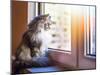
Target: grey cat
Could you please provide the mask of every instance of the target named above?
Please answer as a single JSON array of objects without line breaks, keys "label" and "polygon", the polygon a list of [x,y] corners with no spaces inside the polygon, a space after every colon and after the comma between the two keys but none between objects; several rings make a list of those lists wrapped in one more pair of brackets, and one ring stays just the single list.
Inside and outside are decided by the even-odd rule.
[{"label": "grey cat", "polygon": [[25,66],[26,65],[32,65],[36,62],[34,62],[35,58],[40,57],[45,54],[44,48],[43,45],[44,41],[43,43],[41,35],[43,34],[43,32],[48,30],[49,28],[50,30],[50,25],[56,23],[52,21],[51,20],[51,16],[50,18],[49,14],[45,14],[47,15],[41,15],[36,17],[30,22],[28,26],[28,30],[23,34],[23,37],[21,42],[19,46],[16,51],[16,60],[15,60],[17,64],[20,64]]}]

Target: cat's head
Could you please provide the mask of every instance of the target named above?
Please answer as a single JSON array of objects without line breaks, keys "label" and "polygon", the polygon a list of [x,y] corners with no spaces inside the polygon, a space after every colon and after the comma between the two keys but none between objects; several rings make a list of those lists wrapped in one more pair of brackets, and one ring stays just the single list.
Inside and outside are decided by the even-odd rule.
[{"label": "cat's head", "polygon": [[28,26],[29,26],[29,29],[36,31],[40,31],[41,29],[46,30],[50,29],[50,25],[55,24],[55,22],[51,20],[51,16],[48,14],[44,14],[46,15],[40,15],[34,18]]}]

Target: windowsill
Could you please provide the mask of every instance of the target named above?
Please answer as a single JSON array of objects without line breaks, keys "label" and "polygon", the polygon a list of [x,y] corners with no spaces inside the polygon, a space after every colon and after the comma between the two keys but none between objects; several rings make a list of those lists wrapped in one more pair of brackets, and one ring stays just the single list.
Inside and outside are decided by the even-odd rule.
[{"label": "windowsill", "polygon": [[85,55],[85,58],[94,59],[95,61],[96,57],[95,56],[87,55]]},{"label": "windowsill", "polygon": [[58,49],[48,48],[50,52],[51,51],[52,51],[64,53],[71,54],[71,51],[63,50]]}]

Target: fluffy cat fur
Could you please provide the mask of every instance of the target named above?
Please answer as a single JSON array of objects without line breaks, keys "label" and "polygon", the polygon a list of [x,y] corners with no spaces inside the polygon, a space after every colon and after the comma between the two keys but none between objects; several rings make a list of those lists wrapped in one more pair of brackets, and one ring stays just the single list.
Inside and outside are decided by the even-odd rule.
[{"label": "fluffy cat fur", "polygon": [[45,55],[45,51],[43,50],[45,50],[43,46],[43,42],[41,34],[42,36],[43,32],[49,29],[50,29],[50,25],[54,23],[55,22],[51,21],[51,19],[49,15],[50,14],[45,14],[47,15],[41,15],[36,17],[30,22],[28,26],[28,30],[23,34],[22,40],[19,46],[16,51],[16,63],[18,64],[22,64],[23,65],[24,63],[24,67],[26,65],[30,65],[34,64],[34,60],[38,57],[42,57],[40,56]]}]

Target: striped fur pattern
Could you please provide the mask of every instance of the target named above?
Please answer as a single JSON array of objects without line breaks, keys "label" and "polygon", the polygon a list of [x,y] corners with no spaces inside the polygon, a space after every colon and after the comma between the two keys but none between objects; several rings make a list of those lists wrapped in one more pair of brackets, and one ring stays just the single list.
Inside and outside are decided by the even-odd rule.
[{"label": "striped fur pattern", "polygon": [[32,61],[39,57],[42,57],[40,56],[45,55],[45,49],[43,39],[45,38],[43,36],[44,32],[48,30],[49,28],[50,30],[50,25],[54,23],[55,22],[51,21],[51,16],[50,18],[49,14],[45,14],[47,15],[41,15],[36,17],[30,22],[28,26],[28,30],[23,34],[23,37],[21,42],[19,46],[16,51],[16,59],[17,63],[19,63],[29,65],[31,62],[32,64]]}]

